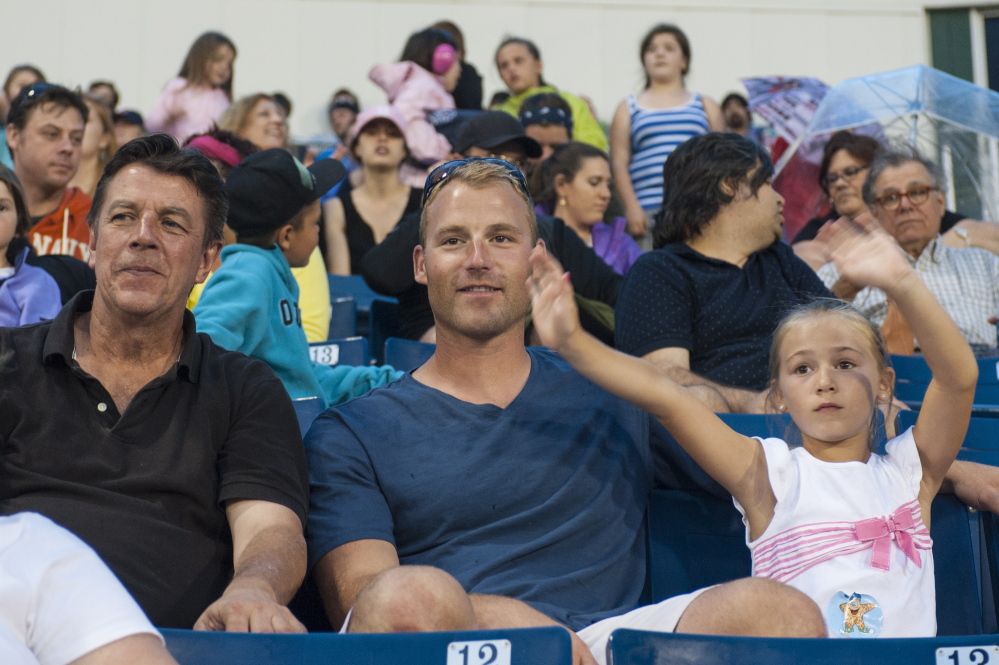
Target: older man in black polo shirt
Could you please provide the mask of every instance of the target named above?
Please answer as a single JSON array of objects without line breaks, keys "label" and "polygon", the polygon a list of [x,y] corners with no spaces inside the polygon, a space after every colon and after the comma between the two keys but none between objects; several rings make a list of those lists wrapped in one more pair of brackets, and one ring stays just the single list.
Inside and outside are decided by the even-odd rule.
[{"label": "older man in black polo shirt", "polygon": [[221,247],[221,233],[228,209],[222,182],[206,158],[179,149],[169,136],[157,135],[130,141],[109,163],[97,189],[88,222],[91,228],[90,261],[97,273],[97,291],[78,294],[51,322],[0,332],[0,514],[36,510],[71,530],[96,549],[158,626],[269,632],[303,630],[285,606],[303,579],[306,558],[302,529],[308,502],[304,454],[292,405],[279,380],[265,364],[215,346],[206,335],[199,335],[184,304],[193,285],[204,280]]},{"label": "older man in black polo shirt", "polygon": [[810,268],[783,243],[783,199],[770,185],[774,167],[767,153],[754,142],[738,135],[714,133],[690,139],[673,152],[664,167],[664,202],[662,215],[655,228],[656,250],[640,257],[631,269],[620,294],[616,310],[616,345],[620,350],[643,357],[666,371],[717,412],[763,412],[766,393],[770,336],[788,309],[814,297],[833,297]]}]

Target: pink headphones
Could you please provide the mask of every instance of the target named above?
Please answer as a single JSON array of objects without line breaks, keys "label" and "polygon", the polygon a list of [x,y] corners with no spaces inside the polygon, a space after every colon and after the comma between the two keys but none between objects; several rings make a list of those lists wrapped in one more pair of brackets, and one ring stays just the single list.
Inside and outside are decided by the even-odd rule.
[{"label": "pink headphones", "polygon": [[434,74],[442,75],[448,71],[456,60],[456,49],[451,45],[446,43],[442,43],[435,48],[432,59],[431,68]]}]

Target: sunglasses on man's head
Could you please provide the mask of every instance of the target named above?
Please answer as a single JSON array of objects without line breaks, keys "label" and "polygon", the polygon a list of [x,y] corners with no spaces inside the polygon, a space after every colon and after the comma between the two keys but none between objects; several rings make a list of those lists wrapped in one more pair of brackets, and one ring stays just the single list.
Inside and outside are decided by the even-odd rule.
[{"label": "sunglasses on man's head", "polygon": [[55,84],[42,82],[39,82],[25,88],[15,97],[9,110],[7,118],[9,123],[16,119],[25,103],[36,96],[42,94],[47,90],[59,87]]},{"label": "sunglasses on man's head", "polygon": [[505,160],[489,157],[471,157],[463,159],[450,161],[435,168],[428,176],[423,191],[421,206],[425,206],[432,192],[444,182],[457,169],[463,165],[474,162],[481,162],[500,165],[506,173],[512,177],[521,191],[530,199],[530,195],[525,177],[521,170],[516,166]]}]

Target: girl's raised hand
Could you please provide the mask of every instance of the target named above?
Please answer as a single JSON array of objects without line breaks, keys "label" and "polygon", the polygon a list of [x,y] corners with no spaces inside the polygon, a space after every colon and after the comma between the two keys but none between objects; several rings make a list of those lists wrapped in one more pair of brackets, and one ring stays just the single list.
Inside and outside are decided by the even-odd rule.
[{"label": "girl's raised hand", "polygon": [[532,292],[532,317],[535,330],[544,344],[550,348],[557,351],[576,333],[581,330],[572,286],[569,280],[569,274],[564,272],[556,259],[548,254],[543,243],[539,242],[532,252],[530,259],[532,274],[527,283]]},{"label": "girl's raised hand", "polygon": [[866,212],[852,220],[843,216],[831,224],[828,242],[831,250],[830,257],[844,278],[858,287],[872,286],[888,292],[903,279],[909,277],[913,272],[904,252],[894,239],[879,226]]}]

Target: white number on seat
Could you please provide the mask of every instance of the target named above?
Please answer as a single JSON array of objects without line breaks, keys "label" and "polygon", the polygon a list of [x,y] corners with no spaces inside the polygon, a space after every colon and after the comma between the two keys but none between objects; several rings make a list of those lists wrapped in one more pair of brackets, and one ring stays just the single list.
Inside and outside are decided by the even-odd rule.
[{"label": "white number on seat", "polygon": [[940,648],[936,650],[936,665],[984,665],[991,663],[999,665],[999,645],[988,645],[986,646],[954,647]]},{"label": "white number on seat", "polygon": [[311,360],[316,363],[328,365],[336,365],[339,360],[339,344],[326,344],[324,345],[310,346],[309,351]]},{"label": "white number on seat", "polygon": [[448,645],[446,665],[511,665],[511,643],[507,640],[488,640],[484,641],[453,642]]}]

